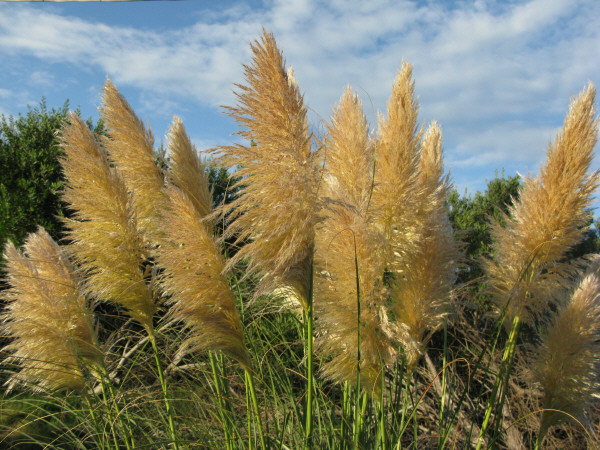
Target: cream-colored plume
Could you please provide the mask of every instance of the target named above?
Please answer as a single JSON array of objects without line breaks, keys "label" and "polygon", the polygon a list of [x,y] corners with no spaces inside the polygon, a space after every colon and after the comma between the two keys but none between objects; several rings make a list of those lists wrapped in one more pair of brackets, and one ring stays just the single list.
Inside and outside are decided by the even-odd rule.
[{"label": "cream-colored plume", "polygon": [[187,351],[203,350],[222,351],[237,360],[247,369],[250,364],[250,359],[245,346],[240,318],[236,308],[234,296],[223,273],[225,263],[212,236],[211,224],[203,223],[204,217],[201,212],[206,206],[198,208],[193,198],[174,186],[169,186],[168,190],[170,205],[163,218],[164,243],[158,251],[158,265],[164,269],[161,284],[168,299],[171,314],[191,329],[191,337],[182,345]]},{"label": "cream-colored plume", "polygon": [[20,253],[11,242],[6,245],[4,253],[9,288],[0,293],[0,299],[8,303],[0,316],[2,335],[12,340],[4,349],[10,356],[5,361],[20,367],[19,371],[8,380],[9,389],[20,383],[33,390],[80,389],[84,387],[84,378],[81,367],[85,365],[92,369],[101,365],[102,355],[97,346],[95,333],[91,323],[91,314],[79,286],[79,282],[67,257],[44,229],[40,228],[37,232],[29,235],[24,246],[24,254]]},{"label": "cream-colored plume", "polygon": [[543,412],[540,428],[540,436],[544,436],[549,427],[563,421],[570,421],[569,414],[583,423],[588,423],[586,415],[591,399],[600,393],[598,381],[600,376],[600,270],[596,262],[594,270],[585,276],[571,298],[570,302],[559,310],[544,337],[541,344],[536,350],[530,368],[530,374],[544,389]]},{"label": "cream-colored plume", "polygon": [[218,162],[226,168],[238,168],[240,195],[238,199],[220,209],[220,214],[226,216],[230,222],[223,238],[235,236],[238,242],[244,244],[228,263],[228,269],[240,261],[248,261],[248,273],[258,273],[261,278],[258,286],[257,295],[282,286],[294,288],[305,307],[310,283],[310,269],[313,257],[314,227],[317,220],[317,187],[319,179],[319,166],[316,153],[312,151],[305,107],[296,82],[287,76],[282,55],[276,45],[273,35],[264,31],[260,40],[251,45],[253,60],[245,69],[246,85],[238,86],[238,107],[228,108],[229,114],[244,128],[237,134],[254,144],[250,146],[238,145],[219,148]]},{"label": "cream-colored plume", "polygon": [[68,182],[63,194],[63,199],[74,211],[74,219],[66,222],[68,228],[69,248],[86,280],[85,288],[93,299],[112,301],[126,308],[130,316],[140,323],[150,332],[152,328],[152,318],[155,308],[152,291],[145,283],[144,274],[140,268],[147,255],[143,242],[138,230],[135,214],[126,188],[116,169],[111,168],[103,150],[86,125],[76,114],[70,114],[69,123],[63,127],[60,137],[61,145],[65,153],[61,163]]},{"label": "cream-colored plume", "polygon": [[595,116],[595,89],[591,84],[577,98],[572,101],[561,132],[548,150],[546,166],[542,167],[540,175],[534,178],[526,178],[519,199],[510,210],[504,227],[497,223],[492,226],[492,237],[497,250],[493,260],[485,260],[485,266],[494,299],[500,310],[507,308],[507,324],[516,316],[529,323],[537,313],[548,311],[547,305],[553,298],[552,291],[561,285],[564,278],[565,265],[560,263],[566,252],[580,241],[586,231],[587,209],[600,180],[598,171],[587,175],[592,160],[598,132],[598,120]]},{"label": "cream-colored plume", "polygon": [[414,368],[431,334],[443,325],[451,309],[450,297],[457,275],[457,269],[460,258],[460,246],[455,240],[449,219],[446,203],[449,186],[448,177],[443,174],[441,129],[434,121],[425,135],[422,143],[417,184],[424,194],[423,219],[420,232],[420,238],[396,265],[400,270],[392,287],[392,299],[389,306],[394,318],[393,324],[397,332],[397,338],[405,349],[408,367]]},{"label": "cream-colored plume", "polygon": [[412,65],[404,63],[392,86],[392,93],[387,106],[387,116],[379,116],[378,136],[375,142],[376,162],[375,182],[372,198],[372,208],[378,225],[386,236],[386,267],[393,272],[397,271],[396,267],[411,250],[413,243],[418,242],[423,218],[423,193],[417,183],[420,141],[422,133],[417,129],[418,104],[414,97],[414,83],[412,79]]},{"label": "cream-colored plume", "polygon": [[384,306],[387,292],[382,281],[385,267],[383,234],[373,223],[368,207],[372,189],[373,145],[369,138],[368,124],[357,96],[348,88],[334,112],[323,143],[326,150],[325,183],[324,194],[326,206],[322,223],[318,226],[316,243],[315,316],[317,320],[317,347],[328,358],[321,369],[326,377],[339,382],[346,381],[355,382],[357,376],[358,346],[358,316],[360,307],[360,332],[361,336],[360,355],[361,382],[367,391],[376,395],[380,386],[379,380],[383,369],[393,358],[395,351],[387,331],[387,316]]},{"label": "cream-colored plume", "polygon": [[108,153],[110,160],[115,163],[128,190],[133,195],[133,203],[139,229],[145,241],[152,246],[160,241],[159,224],[160,214],[165,207],[166,199],[163,189],[163,177],[159,168],[153,151],[154,139],[150,131],[146,130],[142,122],[136,115],[130,106],[111,81],[107,78],[103,91],[102,106],[100,110],[102,119],[108,128],[109,136],[103,139],[103,143]]},{"label": "cream-colored plume", "polygon": [[200,215],[203,218],[211,212],[212,208],[212,198],[208,183],[208,179],[205,168],[195,148],[192,144],[180,119],[175,117],[168,135],[168,145],[170,160],[168,176],[173,183],[186,194]]}]

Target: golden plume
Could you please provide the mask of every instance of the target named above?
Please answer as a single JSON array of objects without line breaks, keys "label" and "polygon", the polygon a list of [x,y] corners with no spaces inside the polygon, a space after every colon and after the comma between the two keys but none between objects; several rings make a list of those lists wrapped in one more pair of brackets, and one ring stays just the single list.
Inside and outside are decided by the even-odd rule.
[{"label": "golden plume", "polygon": [[398,276],[392,286],[392,300],[389,307],[393,315],[398,339],[405,349],[408,367],[413,369],[421,354],[422,349],[434,331],[443,325],[451,309],[450,294],[456,280],[458,263],[460,259],[460,247],[455,241],[446,206],[447,195],[450,187],[448,177],[443,175],[441,128],[434,122],[427,131],[422,142],[419,164],[418,184],[424,193],[423,199],[426,205],[421,208],[427,212],[421,226],[420,239],[399,263],[401,276]]},{"label": "golden plume", "polygon": [[129,315],[151,332],[152,328],[152,318],[155,308],[152,292],[145,282],[143,273],[140,267],[146,256],[143,241],[138,231],[135,214],[126,188],[116,169],[111,168],[103,150],[86,125],[76,114],[69,114],[70,123],[64,126],[60,135],[61,145],[65,153],[61,163],[68,182],[63,194],[63,199],[74,211],[74,219],[66,222],[68,229],[67,236],[71,242],[68,247],[86,278],[85,289],[95,299],[112,301],[126,308]]},{"label": "golden plume", "polygon": [[208,183],[208,179],[205,168],[195,148],[192,144],[180,119],[175,117],[168,135],[168,146],[170,158],[169,170],[168,175],[171,181],[187,195],[200,215],[203,218],[211,212],[212,208],[212,198]]},{"label": "golden plume", "polygon": [[154,139],[150,131],[146,131],[142,122],[136,115],[126,100],[107,77],[103,91],[102,106],[100,110],[102,119],[108,128],[109,136],[103,139],[103,143],[108,153],[110,160],[115,163],[129,192],[132,193],[134,208],[140,230],[145,241],[151,245],[156,245],[160,241],[159,224],[160,213],[164,208],[166,200],[163,190],[163,176],[156,162],[156,157],[153,151]]},{"label": "golden plume", "polygon": [[411,249],[413,243],[419,241],[419,232],[423,214],[421,207],[425,204],[422,200],[423,195],[417,183],[419,154],[419,147],[422,133],[417,129],[418,104],[414,97],[414,83],[412,79],[412,66],[404,61],[392,87],[392,93],[387,106],[387,118],[380,114],[378,128],[378,136],[375,142],[376,162],[375,182],[371,206],[375,215],[376,222],[384,233],[387,241],[386,248],[386,265],[389,270],[396,272],[396,266]]},{"label": "golden plume", "polygon": [[12,340],[3,350],[10,354],[6,361],[21,367],[20,371],[8,379],[9,390],[19,383],[34,390],[57,389],[81,389],[84,385],[84,379],[80,366],[85,365],[92,367],[101,364],[102,355],[96,344],[96,338],[86,300],[79,288],[79,282],[67,257],[42,227],[37,232],[29,235],[24,246],[24,254],[20,253],[12,243],[7,243],[4,253],[9,288],[0,293],[0,299],[7,302],[6,308],[1,315],[3,335]]},{"label": "golden plume", "polygon": [[192,330],[192,335],[181,347],[191,352],[200,349],[216,351],[222,351],[238,361],[247,369],[250,365],[250,359],[244,341],[241,322],[235,304],[235,299],[224,274],[225,261],[218,250],[210,225],[203,222],[202,210],[210,209],[210,204],[198,207],[190,195],[173,186],[168,186],[170,204],[163,218],[164,243],[158,251],[158,265],[165,269],[160,279],[164,293],[169,297],[170,312],[175,319],[180,320]]},{"label": "golden plume", "polygon": [[536,178],[526,177],[519,199],[510,209],[505,228],[496,222],[492,227],[492,237],[497,251],[493,259],[484,261],[494,300],[500,309],[507,307],[507,324],[516,316],[528,323],[538,313],[547,311],[547,305],[552,299],[552,290],[561,285],[564,278],[565,266],[559,262],[566,252],[580,241],[586,231],[587,212],[593,192],[597,189],[600,178],[598,171],[587,175],[593,156],[593,149],[597,141],[598,127],[594,104],[595,90],[591,83],[577,98],[572,101],[561,132],[554,143],[549,146],[546,164]]},{"label": "golden plume", "polygon": [[360,360],[361,382],[369,392],[376,395],[380,386],[379,380],[384,366],[394,358],[395,350],[386,331],[387,317],[384,307],[386,292],[383,282],[385,263],[383,256],[383,236],[380,230],[372,224],[372,217],[368,210],[368,204],[372,188],[373,146],[369,138],[367,122],[358,97],[347,88],[338,106],[334,110],[324,143],[327,154],[324,194],[327,206],[323,214],[323,221],[317,229],[316,250],[315,310],[318,330],[317,346],[329,359],[324,363],[322,371],[327,378],[340,382],[345,381],[355,382],[357,376],[359,315],[360,307]]},{"label": "golden plume", "polygon": [[541,343],[535,351],[530,368],[529,375],[543,387],[544,392],[543,411],[539,433],[542,439],[549,427],[560,422],[569,420],[568,414],[585,423],[588,422],[586,415],[591,399],[600,393],[598,382],[600,375],[600,275],[597,261],[594,269],[585,276],[573,294],[570,302],[556,313],[551,326],[546,332]]},{"label": "golden plume", "polygon": [[238,168],[236,175],[240,177],[240,197],[228,205],[224,205],[219,211],[221,215],[227,216],[230,222],[223,238],[235,236],[238,243],[246,243],[229,261],[228,268],[243,260],[248,262],[248,273],[257,273],[261,276],[256,295],[284,286],[294,289],[305,307],[309,288],[318,197],[319,166],[316,152],[312,152],[305,107],[295,80],[286,73],[284,61],[272,34],[263,31],[262,37],[251,45],[253,63],[245,67],[246,86],[238,85],[238,106],[226,109],[243,129],[237,133],[255,145],[250,146],[238,145],[219,148],[219,163],[226,168]]}]

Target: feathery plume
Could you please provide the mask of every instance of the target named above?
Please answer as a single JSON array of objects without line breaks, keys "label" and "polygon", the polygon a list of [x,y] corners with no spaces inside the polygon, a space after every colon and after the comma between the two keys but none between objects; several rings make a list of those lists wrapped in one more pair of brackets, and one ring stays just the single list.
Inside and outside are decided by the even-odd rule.
[{"label": "feathery plume", "polygon": [[211,212],[212,208],[212,198],[204,165],[201,160],[195,148],[192,144],[180,119],[175,117],[168,134],[168,147],[170,151],[170,170],[168,173],[170,180],[186,194],[200,215],[203,218]]},{"label": "feathery plume", "polygon": [[166,200],[163,190],[163,177],[159,168],[156,163],[156,158],[153,151],[154,139],[150,131],[146,131],[142,122],[136,115],[126,100],[108,78],[103,91],[101,116],[107,126],[110,136],[105,138],[103,142],[110,158],[116,165],[128,190],[133,193],[133,203],[139,229],[145,241],[152,246],[160,241],[159,225],[160,213],[164,208]]},{"label": "feathery plume", "polygon": [[168,186],[170,205],[163,217],[164,242],[158,252],[158,263],[164,270],[160,280],[164,292],[169,298],[170,311],[174,318],[180,320],[192,330],[192,337],[182,344],[182,348],[192,351],[200,349],[224,352],[239,362],[247,369],[251,364],[244,342],[241,322],[235,304],[235,300],[223,271],[226,263],[219,252],[208,224],[203,222],[204,217],[197,208],[193,198],[174,186]]},{"label": "feathery plume", "polygon": [[600,273],[597,261],[594,269],[584,277],[568,304],[560,309],[535,352],[529,375],[543,387],[544,393],[543,406],[546,410],[542,414],[540,429],[541,439],[551,426],[570,419],[567,415],[553,410],[557,410],[571,415],[583,423],[588,422],[586,414],[591,399],[600,393],[598,382],[600,374]]},{"label": "feathery plume", "polygon": [[[386,331],[387,317],[384,307],[386,292],[383,281],[384,268],[383,247],[383,237],[381,231],[372,224],[372,218],[368,211],[368,203],[372,186],[373,148],[368,135],[368,126],[358,97],[347,88],[333,114],[324,143],[327,153],[327,162],[325,170],[325,194],[327,207],[323,213],[323,221],[317,229],[315,262],[317,276],[315,282],[315,308],[318,330],[317,347],[331,359],[324,363],[322,371],[327,378],[340,382],[345,381],[355,382],[357,376],[358,344],[358,310],[360,301],[360,331],[361,337],[360,356],[361,383],[371,393],[377,395],[382,368],[394,357],[395,350]],[[359,288],[357,293],[357,275]]]},{"label": "feathery plume", "polygon": [[434,122],[425,134],[421,147],[421,154],[419,162],[418,184],[423,190],[429,214],[425,217],[420,239],[401,261],[401,276],[396,279],[392,287],[392,300],[389,307],[393,315],[397,338],[404,346],[408,367],[413,368],[417,362],[428,339],[444,322],[450,310],[450,293],[456,280],[456,269],[460,256],[459,246],[455,241],[452,228],[448,218],[446,202],[449,185],[448,177],[443,175],[442,152],[442,139],[440,127]]},{"label": "feathery plume", "polygon": [[383,231],[387,240],[386,251],[386,258],[388,269],[396,271],[395,267],[410,250],[413,242],[417,242],[420,227],[422,220],[420,208],[425,204],[422,200],[423,193],[418,189],[417,180],[420,142],[422,133],[417,128],[418,105],[414,97],[414,83],[412,79],[412,66],[404,61],[392,87],[392,94],[387,105],[387,117],[379,116],[378,137],[375,143],[377,160],[372,205],[376,221]]},{"label": "feathery plume", "polygon": [[147,256],[136,223],[136,218],[124,183],[115,169],[111,168],[104,152],[84,122],[76,114],[70,114],[69,123],[63,127],[60,138],[65,155],[61,162],[68,183],[63,193],[63,199],[74,211],[74,220],[67,221],[68,237],[71,241],[69,248],[86,280],[85,289],[95,299],[112,301],[126,308],[130,316],[141,324],[150,332],[152,328],[152,318],[155,308],[152,292],[146,284],[140,265]]},{"label": "feathery plume", "polygon": [[96,344],[96,338],[86,301],[79,288],[79,283],[71,265],[63,252],[42,227],[37,232],[29,235],[24,246],[24,254],[20,253],[11,242],[6,245],[4,254],[9,288],[0,293],[0,299],[7,302],[5,311],[1,314],[2,334],[12,340],[3,350],[10,354],[6,361],[21,366],[21,370],[8,380],[9,390],[19,383],[35,390],[83,389],[84,379],[80,366],[86,364],[92,367],[101,363],[102,355]]},{"label": "feathery plume", "polygon": [[322,145],[327,149],[326,162],[326,186],[335,186],[334,191],[344,192],[348,195],[350,202],[362,212],[366,212],[372,189],[373,166],[375,158],[373,144],[369,138],[369,126],[363,111],[362,105],[357,95],[348,87],[345,91],[338,106],[334,110],[331,120],[332,124],[327,126],[327,134]]},{"label": "feathery plume", "polygon": [[242,260],[248,260],[248,273],[257,273],[261,276],[256,295],[284,286],[295,289],[305,308],[309,287],[309,280],[314,241],[314,226],[317,220],[317,187],[319,176],[317,153],[312,151],[305,106],[296,82],[286,74],[283,58],[276,45],[273,35],[264,31],[260,40],[251,44],[253,63],[245,67],[246,86],[238,85],[238,107],[228,108],[229,114],[244,128],[237,134],[256,145],[250,146],[237,145],[219,148],[219,163],[226,168],[239,167],[236,173],[240,178],[240,197],[230,204],[220,208],[219,213],[231,220],[223,238],[235,236],[237,241],[246,243],[229,261],[227,269]]},{"label": "feathery plume", "polygon": [[549,146],[546,164],[536,178],[526,177],[519,200],[510,209],[505,228],[496,222],[492,227],[492,236],[497,252],[492,260],[485,260],[485,266],[494,299],[500,310],[507,306],[507,324],[516,316],[526,322],[531,321],[536,314],[547,310],[547,305],[552,299],[551,290],[561,286],[567,268],[560,261],[567,251],[581,240],[586,230],[587,208],[600,180],[599,171],[586,175],[593,157],[593,149],[597,141],[598,127],[594,104],[595,90],[591,83],[577,98],[572,101],[561,132],[554,143]]}]

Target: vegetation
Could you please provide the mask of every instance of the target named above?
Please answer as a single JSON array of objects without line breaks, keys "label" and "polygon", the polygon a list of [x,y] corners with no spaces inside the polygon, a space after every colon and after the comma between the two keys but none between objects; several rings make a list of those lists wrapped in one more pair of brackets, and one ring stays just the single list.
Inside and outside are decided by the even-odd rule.
[{"label": "vegetation", "polygon": [[573,100],[562,131],[548,151],[546,163],[537,177],[493,179],[486,193],[460,198],[444,173],[441,129],[436,123],[420,126],[411,65],[404,63],[393,85],[387,111],[372,134],[356,93],[347,88],[321,136],[311,133],[300,89],[272,36],[266,32],[252,44],[253,60],[245,69],[246,83],[238,86],[238,105],[227,109],[250,144],[226,146],[215,151],[215,169],[206,169],[180,121],[175,119],[168,135],[168,159],[156,158],[153,138],[109,79],[104,88],[101,116],[107,130],[98,138],[76,114],[69,114],[59,134],[60,165],[66,181],[60,195],[71,215],[63,224],[66,238],[60,247],[43,227],[28,235],[21,252],[16,238],[4,247],[8,289],[3,291],[2,333],[9,341],[3,349],[2,374],[9,388],[0,400],[0,441],[3,445],[60,448],[322,448],[571,447],[598,446],[593,427],[598,418],[598,379],[600,367],[600,264],[584,251],[598,252],[598,234],[591,228],[590,201],[600,181],[599,172],[588,174],[598,131],[592,85]]}]

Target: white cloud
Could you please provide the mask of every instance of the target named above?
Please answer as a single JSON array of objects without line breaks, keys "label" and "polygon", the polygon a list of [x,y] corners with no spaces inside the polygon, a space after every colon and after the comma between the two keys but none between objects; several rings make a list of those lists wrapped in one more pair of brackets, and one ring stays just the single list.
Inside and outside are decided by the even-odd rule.
[{"label": "white cloud", "polygon": [[523,3],[464,1],[451,8],[442,2],[382,0],[274,0],[255,10],[239,5],[217,13],[200,15],[194,25],[180,28],[175,25],[155,31],[105,24],[25,7],[0,7],[0,55],[30,55],[48,62],[66,62],[78,68],[106,71],[117,85],[139,88],[142,107],[167,116],[179,112],[177,104],[192,99],[207,107],[233,103],[232,84],[241,81],[243,63],[249,60],[248,42],[258,36],[262,25],[274,32],[289,64],[293,65],[306,100],[317,116],[326,118],[349,82],[363,99],[367,115],[374,120],[374,111],[384,109],[395,74],[404,59],[414,64],[414,73],[424,121],[437,120],[442,124],[450,163],[459,170],[493,164],[501,167],[510,160],[533,166],[543,158],[546,146],[567,111],[568,100],[590,80],[600,83],[600,61],[596,55],[600,44],[600,3],[593,0],[534,0]]}]

